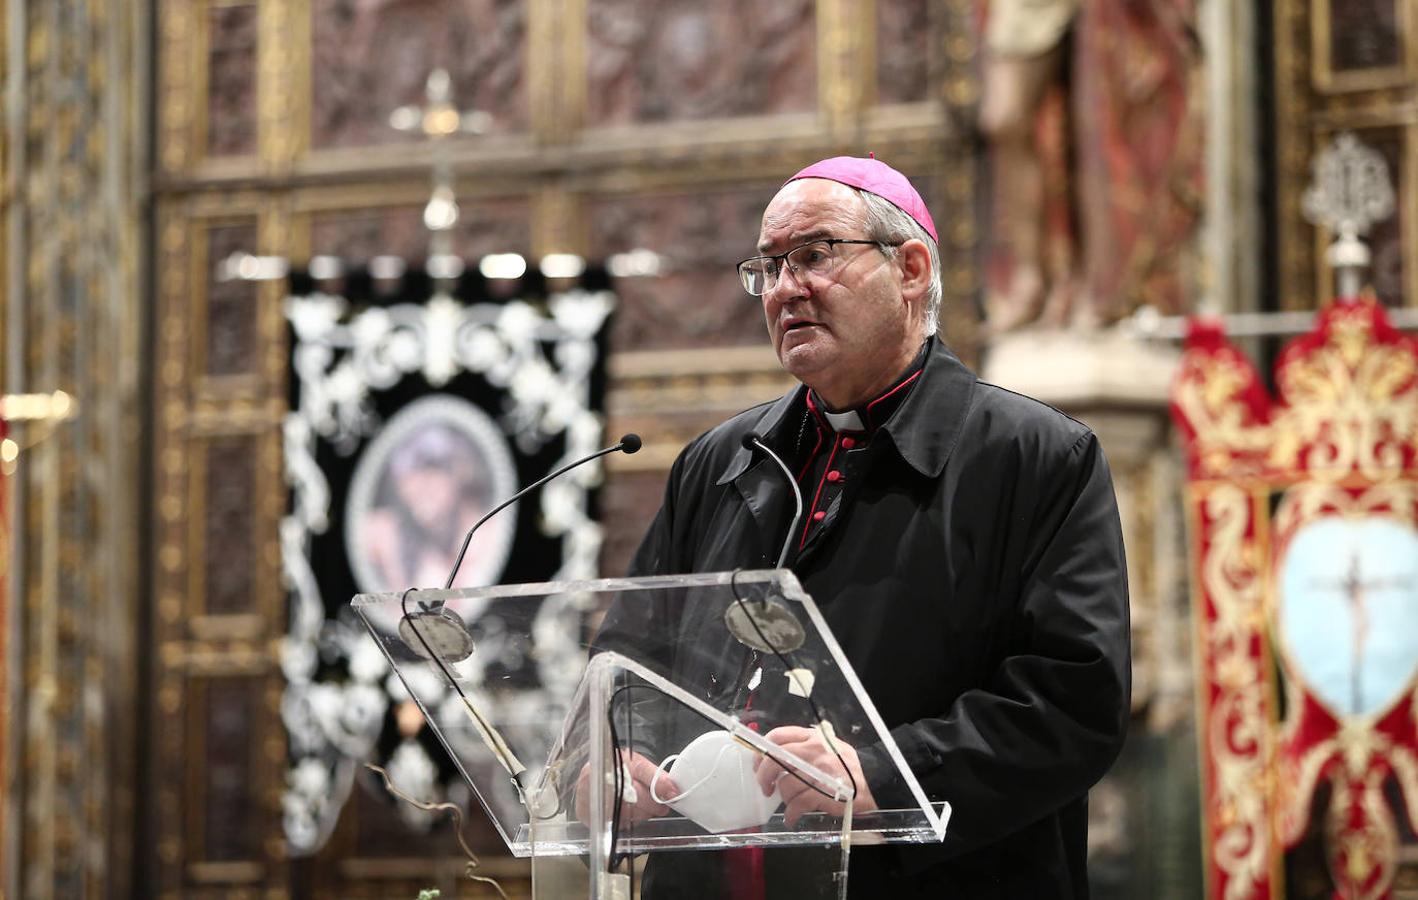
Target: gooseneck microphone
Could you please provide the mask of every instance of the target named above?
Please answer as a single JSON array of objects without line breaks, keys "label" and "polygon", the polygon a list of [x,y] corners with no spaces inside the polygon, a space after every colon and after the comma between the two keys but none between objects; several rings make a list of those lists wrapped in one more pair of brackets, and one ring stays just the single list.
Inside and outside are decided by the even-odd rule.
[{"label": "gooseneck microphone", "polygon": [[[526,798],[522,777],[526,770],[496,726],[475,706],[463,690],[457,676],[447,668],[445,657],[455,662],[466,658],[473,653],[473,640],[459,616],[447,614],[446,610],[423,608],[417,612],[410,612],[409,599],[419,588],[410,588],[403,593],[400,602],[403,615],[399,627],[400,636],[411,649],[436,665],[461,700],[484,744],[509,774],[525,804]],[[614,445],[567,464],[520,490],[479,519],[467,533],[443,588],[451,588],[475,532],[493,516],[531,491],[574,468],[605,455],[618,451],[635,454],[643,444],[638,434],[626,434]]]},{"label": "gooseneck microphone", "polygon": [[520,490],[479,519],[467,533],[451,570],[444,585],[445,590],[451,588],[475,532],[485,523],[502,510],[537,488],[573,469],[591,461],[614,452],[622,451],[628,455],[638,452],[642,446],[640,435],[629,433],[622,436],[616,444],[574,461],[550,473]]},{"label": "gooseneck microphone", "polygon": [[[781,604],[766,598],[752,607],[740,597],[731,578],[731,585],[736,603],[725,613],[725,624],[740,643],[753,648],[772,652],[782,666],[784,673],[809,706],[818,730],[828,749],[833,753],[851,785],[851,798],[859,796],[859,787],[837,744],[834,729],[812,697],[810,687],[804,688],[796,673],[801,671],[791,654],[804,644],[806,632],[796,617]],[[751,452],[759,450],[772,459],[783,473],[793,493],[796,510],[779,557],[777,568],[783,568],[803,518],[804,510],[800,487],[781,457],[766,445],[759,433],[749,432],[742,437],[741,445]]]},{"label": "gooseneck microphone", "polygon": [[803,518],[804,510],[802,494],[796,480],[782,459],[764,443],[761,435],[755,432],[748,432],[741,440],[742,446],[751,452],[759,450],[773,460],[781,470],[792,490],[795,503],[795,514],[784,541],[776,567],[783,568],[787,560],[793,539],[797,532]]}]

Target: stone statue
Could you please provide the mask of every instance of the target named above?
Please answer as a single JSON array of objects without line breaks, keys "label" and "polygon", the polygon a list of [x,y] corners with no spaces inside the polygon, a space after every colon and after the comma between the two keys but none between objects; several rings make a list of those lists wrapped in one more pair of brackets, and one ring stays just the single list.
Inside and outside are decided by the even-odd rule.
[{"label": "stone statue", "polygon": [[1145,304],[1170,313],[1187,308],[1187,253],[1199,212],[1202,143],[1193,82],[1201,49],[1192,26],[1194,0],[987,0],[979,128],[988,145],[991,170],[991,234],[986,307],[988,332],[996,335],[1030,325],[1087,327],[1107,323]]}]

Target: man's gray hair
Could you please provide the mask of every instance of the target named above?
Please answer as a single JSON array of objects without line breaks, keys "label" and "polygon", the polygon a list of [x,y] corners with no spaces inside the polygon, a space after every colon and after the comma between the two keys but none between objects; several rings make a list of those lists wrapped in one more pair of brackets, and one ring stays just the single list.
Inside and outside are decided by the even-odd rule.
[{"label": "man's gray hair", "polygon": [[924,242],[929,251],[931,270],[931,280],[927,291],[924,315],[925,334],[929,337],[937,332],[943,293],[941,277],[941,265],[938,244],[925,229],[908,214],[895,205],[875,194],[854,188],[864,201],[867,210],[864,226],[869,239],[894,248],[911,239],[918,239]]}]

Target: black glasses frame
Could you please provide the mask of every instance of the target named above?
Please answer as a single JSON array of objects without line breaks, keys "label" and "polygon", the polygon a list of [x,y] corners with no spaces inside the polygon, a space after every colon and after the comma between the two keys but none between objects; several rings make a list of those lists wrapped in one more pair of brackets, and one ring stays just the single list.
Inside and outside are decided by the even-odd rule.
[{"label": "black glasses frame", "polygon": [[[763,260],[772,260],[777,262],[777,272],[774,276],[774,286],[780,276],[788,256],[805,247],[815,244],[825,244],[829,247],[840,244],[875,245],[882,248],[898,246],[880,241],[866,239],[820,238],[804,242],[780,254],[755,256],[743,259],[736,266],[736,270],[746,291],[753,294],[748,285],[748,281],[743,268],[746,264]],[[773,288],[769,286],[762,293],[753,295],[760,296]]]}]

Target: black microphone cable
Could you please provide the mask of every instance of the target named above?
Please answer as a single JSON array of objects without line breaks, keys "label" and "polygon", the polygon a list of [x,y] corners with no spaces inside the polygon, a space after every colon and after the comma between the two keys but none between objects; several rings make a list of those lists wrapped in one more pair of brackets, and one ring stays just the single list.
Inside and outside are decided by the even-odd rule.
[{"label": "black microphone cable", "polygon": [[[748,432],[741,440],[742,446],[752,452],[757,448],[775,462],[784,475],[793,492],[796,510],[780,554],[777,568],[783,568],[803,517],[804,511],[801,491],[795,479],[781,457],[766,445],[758,432]],[[744,598],[740,595],[737,583],[738,569],[731,576],[730,585],[734,600],[744,613],[760,641],[771,650],[790,677],[797,666],[792,650],[782,651],[769,639],[747,607]],[[835,730],[810,695],[810,690],[804,696],[829,750],[834,754],[851,784],[853,798],[859,793],[859,787],[851,771],[847,766],[833,735]],[[766,597],[758,603],[765,604],[769,601]]]}]

